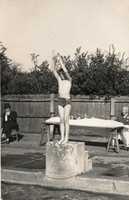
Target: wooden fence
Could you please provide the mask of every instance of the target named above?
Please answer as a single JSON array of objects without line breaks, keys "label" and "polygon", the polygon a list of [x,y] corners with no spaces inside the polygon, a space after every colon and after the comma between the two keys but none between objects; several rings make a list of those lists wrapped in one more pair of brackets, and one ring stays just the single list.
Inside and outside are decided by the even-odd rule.
[{"label": "wooden fence", "polygon": [[[2,97],[1,102],[2,114],[3,112],[3,107],[4,103],[10,103],[11,106],[13,110],[15,110],[18,114],[18,121],[20,128],[21,132],[28,133],[40,133],[41,129],[41,125],[42,121],[50,117],[50,112],[53,112],[51,95],[7,95]],[[121,111],[123,106],[129,106],[129,97],[115,97],[115,101],[114,102],[114,98],[111,100],[107,100],[107,101],[103,98],[90,99],[88,96],[73,96],[72,101],[72,106],[71,115],[84,115],[85,113],[90,117],[97,117],[101,118],[108,119],[112,116],[115,115],[117,116]],[[58,101],[56,97],[54,99],[54,111],[57,115],[57,107]]]}]

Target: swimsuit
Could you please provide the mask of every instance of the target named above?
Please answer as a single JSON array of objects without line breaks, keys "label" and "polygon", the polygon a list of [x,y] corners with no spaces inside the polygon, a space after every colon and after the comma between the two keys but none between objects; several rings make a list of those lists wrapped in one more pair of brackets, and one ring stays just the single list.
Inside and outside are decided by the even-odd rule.
[{"label": "swimsuit", "polygon": [[64,107],[69,104],[71,103],[71,99],[69,97],[68,99],[61,97],[59,97],[58,100],[58,105],[62,106],[63,107]]}]

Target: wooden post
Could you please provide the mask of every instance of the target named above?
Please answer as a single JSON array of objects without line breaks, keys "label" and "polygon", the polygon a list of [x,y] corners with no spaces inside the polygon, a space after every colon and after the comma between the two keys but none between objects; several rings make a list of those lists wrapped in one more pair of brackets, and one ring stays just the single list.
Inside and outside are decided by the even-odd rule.
[{"label": "wooden post", "polygon": [[110,119],[114,120],[115,118],[115,98],[111,98],[110,111]]},{"label": "wooden post", "polygon": [[[45,121],[46,120],[44,120],[41,125],[41,133],[40,146],[45,144],[45,143],[50,141],[51,138],[53,138],[54,125],[52,125],[48,126],[50,127],[46,126]],[[54,94],[51,94],[50,97],[50,117],[53,117],[54,115]],[[47,140],[46,138],[47,136]]]},{"label": "wooden post", "polygon": [[[46,136],[45,138],[46,134],[46,130],[45,121],[44,119],[41,124],[41,132],[40,145],[39,143],[40,146],[44,145],[47,141],[46,142]],[[47,140],[48,140],[48,134],[47,136]]]},{"label": "wooden post", "polygon": [[50,115],[51,117],[54,116],[54,94],[51,94],[50,97]]},{"label": "wooden post", "polygon": [[[51,94],[50,97],[50,117],[54,117],[55,112],[54,111],[54,94]],[[48,141],[52,138],[53,139],[54,125],[50,125],[50,129],[48,135]]]}]

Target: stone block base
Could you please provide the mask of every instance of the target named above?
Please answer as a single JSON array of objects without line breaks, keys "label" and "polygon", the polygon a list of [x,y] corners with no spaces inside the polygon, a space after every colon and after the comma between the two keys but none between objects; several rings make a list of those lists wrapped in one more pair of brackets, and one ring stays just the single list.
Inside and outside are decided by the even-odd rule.
[{"label": "stone block base", "polygon": [[46,148],[46,176],[50,178],[54,178],[61,179],[70,178],[82,173],[83,173],[91,169],[92,169],[92,160],[88,159],[88,151],[85,151],[85,143],[83,142],[69,142],[64,145],[52,142],[48,142]]},{"label": "stone block base", "polygon": [[84,166],[84,172],[86,172],[92,169],[92,159],[88,158],[88,151],[85,151],[85,155]]}]

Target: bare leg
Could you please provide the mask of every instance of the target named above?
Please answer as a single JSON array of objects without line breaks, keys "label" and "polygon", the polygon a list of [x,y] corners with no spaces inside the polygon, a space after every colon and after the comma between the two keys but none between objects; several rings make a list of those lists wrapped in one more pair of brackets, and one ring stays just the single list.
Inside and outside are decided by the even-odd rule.
[{"label": "bare leg", "polygon": [[64,142],[64,134],[65,130],[64,121],[64,108],[63,107],[59,105],[58,108],[59,115],[60,119],[60,128],[61,136],[61,140],[59,142],[60,144],[63,140]]},{"label": "bare leg", "polygon": [[69,119],[70,117],[71,105],[69,104],[65,106],[65,111],[64,115],[65,123],[65,137],[63,143],[67,143],[69,138]]}]

